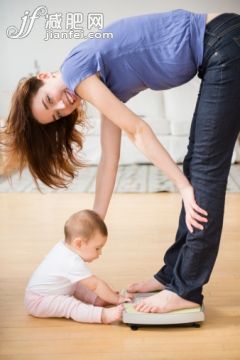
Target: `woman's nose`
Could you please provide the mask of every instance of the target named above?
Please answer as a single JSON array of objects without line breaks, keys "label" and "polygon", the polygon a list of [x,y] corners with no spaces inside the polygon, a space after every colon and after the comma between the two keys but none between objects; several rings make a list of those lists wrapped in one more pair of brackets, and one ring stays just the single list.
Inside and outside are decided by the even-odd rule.
[{"label": "woman's nose", "polygon": [[66,106],[63,100],[60,100],[54,104],[54,108],[52,109],[57,110],[61,110],[66,108]]}]

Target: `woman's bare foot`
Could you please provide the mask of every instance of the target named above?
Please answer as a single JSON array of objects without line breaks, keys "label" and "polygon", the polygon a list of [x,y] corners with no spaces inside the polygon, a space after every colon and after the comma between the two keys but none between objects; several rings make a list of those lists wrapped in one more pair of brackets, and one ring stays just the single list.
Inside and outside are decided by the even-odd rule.
[{"label": "woman's bare foot", "polygon": [[113,322],[121,319],[122,312],[123,310],[123,306],[121,305],[119,305],[114,307],[108,308],[103,308],[102,313],[102,318],[101,316],[102,323],[107,324],[109,324]]},{"label": "woman's bare foot", "polygon": [[150,278],[150,279],[136,283],[134,283],[128,286],[127,291],[135,293],[136,292],[148,292],[162,290],[166,287],[161,283],[159,282],[154,278]]},{"label": "woman's bare foot", "polygon": [[199,307],[199,304],[186,300],[180,297],[180,296],[173,292],[168,290],[164,290],[160,292],[149,297],[145,298],[138,303],[134,306],[137,311],[149,313],[163,313],[170,312],[175,310],[186,309],[192,308]]}]

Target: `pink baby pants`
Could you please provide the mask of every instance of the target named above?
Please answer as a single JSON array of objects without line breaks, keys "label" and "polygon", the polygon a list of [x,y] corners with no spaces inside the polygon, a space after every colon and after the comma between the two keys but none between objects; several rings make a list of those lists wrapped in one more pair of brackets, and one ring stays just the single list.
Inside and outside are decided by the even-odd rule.
[{"label": "pink baby pants", "polygon": [[94,323],[101,323],[101,316],[103,308],[98,306],[94,306],[97,296],[95,293],[83,286],[78,283],[77,284],[73,295],[40,295],[33,292],[29,290],[26,290],[24,302],[28,313],[36,317],[59,317],[70,318],[74,320],[79,322]]}]

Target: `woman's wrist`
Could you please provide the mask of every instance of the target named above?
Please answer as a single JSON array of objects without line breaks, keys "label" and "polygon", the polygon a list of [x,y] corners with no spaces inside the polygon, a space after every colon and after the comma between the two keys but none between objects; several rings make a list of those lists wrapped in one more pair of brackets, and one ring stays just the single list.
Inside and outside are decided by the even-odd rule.
[{"label": "woman's wrist", "polygon": [[185,176],[180,180],[182,181],[179,181],[176,183],[175,184],[181,194],[181,191],[185,189],[190,186],[191,186],[191,185],[187,178]]}]

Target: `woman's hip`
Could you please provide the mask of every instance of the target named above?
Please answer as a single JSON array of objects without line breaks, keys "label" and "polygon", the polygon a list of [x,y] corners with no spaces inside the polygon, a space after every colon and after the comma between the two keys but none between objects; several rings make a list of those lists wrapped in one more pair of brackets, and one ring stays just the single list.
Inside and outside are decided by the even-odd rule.
[{"label": "woman's hip", "polygon": [[240,15],[236,14],[226,13],[218,16],[211,21],[206,25],[206,29],[204,39],[204,49],[203,62],[200,68],[200,72],[204,73],[209,66],[219,66],[223,67],[229,64],[240,64]]}]

